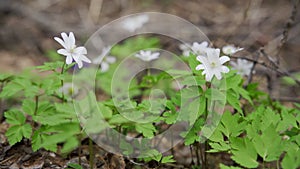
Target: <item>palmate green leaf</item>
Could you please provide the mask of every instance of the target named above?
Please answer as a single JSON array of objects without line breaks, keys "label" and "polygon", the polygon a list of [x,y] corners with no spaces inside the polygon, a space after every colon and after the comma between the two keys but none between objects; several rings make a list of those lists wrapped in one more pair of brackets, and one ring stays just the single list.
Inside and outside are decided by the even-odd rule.
[{"label": "palmate green leaf", "polygon": [[298,145],[294,143],[290,143],[287,147],[287,151],[281,163],[282,168],[285,169],[298,169],[300,166],[300,149],[299,145]]},{"label": "palmate green leaf", "polygon": [[14,78],[14,76],[13,75],[4,73],[5,74],[1,73],[0,76],[0,82],[2,82],[10,80]]},{"label": "palmate green leaf", "polygon": [[155,149],[149,149],[151,150],[147,150],[143,152],[142,151],[140,157],[141,157],[147,162],[151,161],[152,160],[156,160],[154,161],[160,162],[160,161],[162,158],[162,154]]},{"label": "palmate green leaf", "polygon": [[24,87],[23,83],[26,84],[28,83],[28,80],[20,78],[17,78],[15,79],[7,84],[8,85],[5,85],[0,94],[0,98],[9,98],[16,94],[24,89]]},{"label": "palmate green leaf", "polygon": [[24,124],[26,119],[23,113],[20,111],[16,109],[12,109],[4,113],[5,119],[6,117],[6,122],[10,123],[8,124],[16,125],[20,125]]},{"label": "palmate green leaf", "polygon": [[109,120],[109,124],[114,125],[120,125],[124,124],[133,123],[133,122],[129,120],[120,114],[115,114],[117,115],[113,115],[111,119]]},{"label": "palmate green leaf", "polygon": [[29,78],[21,77],[17,77],[5,85],[0,94],[0,98],[9,98],[19,93],[19,92],[23,91],[25,96],[28,97],[33,97],[39,93],[39,88],[33,84]]},{"label": "palmate green leaf", "polygon": [[242,113],[242,111],[239,98],[239,94],[234,91],[233,89],[229,89],[227,92],[226,99],[228,103],[232,106],[240,113]]},{"label": "palmate green leaf", "polygon": [[172,124],[176,122],[178,117],[178,113],[173,112],[169,111],[167,113],[166,111],[163,115],[164,119],[167,124]]},{"label": "palmate green leaf", "polygon": [[29,115],[34,115],[35,107],[36,109],[36,104],[33,100],[29,99],[27,99],[23,101],[22,106],[23,111]]},{"label": "palmate green leaf", "polygon": [[296,127],[298,127],[297,122],[297,120],[294,114],[290,111],[290,112],[286,110],[285,110],[281,111],[281,113],[282,121],[281,119],[278,123],[278,125],[276,129],[277,131],[281,131],[282,132],[287,130],[292,127],[298,128]]},{"label": "palmate green leaf", "polygon": [[162,164],[177,162],[173,159],[173,155],[168,155],[170,156],[166,156],[162,157],[161,161],[159,162],[164,163]]},{"label": "palmate green leaf", "polygon": [[155,132],[156,132],[156,130],[155,126],[152,125],[154,124],[148,123],[136,123],[135,126],[135,130],[136,128],[137,132],[142,133],[144,137],[148,138],[152,138],[153,137]]},{"label": "palmate green leaf", "polygon": [[55,93],[59,90],[60,87],[61,89],[61,80],[59,80],[54,74],[54,77],[50,76],[49,77],[44,79],[41,83],[40,85],[41,87],[48,96],[49,94],[49,96],[54,94]]},{"label": "palmate green leaf", "polygon": [[225,92],[215,88],[210,88],[206,90],[205,93],[206,98],[212,101],[225,101],[226,99],[226,94]]},{"label": "palmate green leaf", "polygon": [[76,163],[68,163],[68,167],[72,167],[70,168],[66,168],[69,169],[82,169],[84,168],[80,165]]},{"label": "palmate green leaf", "polygon": [[230,140],[231,145],[232,149],[232,154],[233,154],[231,158],[237,163],[245,167],[250,168],[254,168],[258,167],[257,156],[257,152],[256,152],[252,142],[247,138],[237,138],[231,137]]},{"label": "palmate green leaf", "polygon": [[230,137],[234,137],[238,136],[243,132],[246,125],[245,121],[242,121],[242,117],[238,114],[233,115],[228,111],[226,111],[223,115],[221,120],[221,124],[218,129],[228,138]]},{"label": "palmate green leaf", "polygon": [[34,151],[35,151],[41,148],[45,148],[46,150],[53,151],[55,152],[57,148],[57,144],[59,143],[63,143],[80,133],[80,124],[78,123],[63,123],[65,124],[61,124],[53,126],[43,126],[38,130],[35,131],[33,136],[32,139],[32,147]]},{"label": "palmate green leaf", "polygon": [[239,167],[230,166],[227,166],[223,164],[220,164],[220,169],[243,169]]},{"label": "palmate green leaf", "polygon": [[[39,103],[38,111],[37,111],[36,115],[32,116],[33,120],[39,123],[46,125],[56,125],[64,123],[72,122],[76,122],[78,121],[77,118],[76,113],[73,108],[71,104],[59,104],[57,103],[54,105],[46,101]],[[64,105],[64,109],[63,107]]]},{"label": "palmate green leaf", "polygon": [[72,151],[73,150],[78,147],[79,143],[79,141],[75,136],[73,137],[68,138],[64,144],[62,150],[61,148],[61,153],[68,153]]},{"label": "palmate green leaf", "polygon": [[206,152],[225,152],[229,150],[231,149],[229,148],[231,148],[229,144],[227,144],[224,140],[223,142],[213,143],[209,143],[209,145],[210,145],[212,149],[211,149]]},{"label": "palmate green leaf", "polygon": [[231,89],[235,89],[236,88],[240,86],[238,85],[240,85],[242,81],[242,77],[239,75],[231,73],[227,73],[229,74],[225,74],[226,80],[226,86],[227,90]]},{"label": "palmate green leaf", "polygon": [[272,123],[266,130],[262,131],[262,133],[261,135],[257,134],[256,137],[255,135],[252,141],[257,152],[263,159],[263,160],[268,162],[276,160],[280,159],[279,158],[279,157],[283,151],[283,143],[280,135],[276,131],[275,127]]},{"label": "palmate green leaf", "polygon": [[253,105],[253,103],[252,99],[251,99],[249,94],[248,91],[243,88],[239,86],[238,86],[235,88],[232,89],[235,90],[236,93],[238,93],[252,105]]},{"label": "palmate green leaf", "polygon": [[16,143],[21,141],[23,137],[28,138],[30,138],[32,132],[32,128],[29,124],[25,124],[23,125],[15,125],[9,128],[5,134],[5,135],[8,139],[9,144],[12,145],[16,144]]},{"label": "palmate green leaf", "polygon": [[133,151],[133,146],[129,143],[124,140],[121,140],[120,143],[120,147],[124,154],[128,156],[132,154],[134,150]]},{"label": "palmate green leaf", "polygon": [[44,65],[39,66],[35,67],[41,71],[54,71],[58,69],[62,68],[62,67],[64,63],[63,61],[58,61],[54,62],[45,62]]}]

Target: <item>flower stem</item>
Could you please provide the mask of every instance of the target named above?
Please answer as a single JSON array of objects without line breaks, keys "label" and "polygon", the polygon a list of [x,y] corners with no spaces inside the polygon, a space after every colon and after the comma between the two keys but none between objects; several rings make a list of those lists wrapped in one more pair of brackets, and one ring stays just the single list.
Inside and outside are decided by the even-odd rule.
[{"label": "flower stem", "polygon": [[[61,70],[61,75],[65,74],[64,73],[64,71],[66,63],[64,61],[64,63]],[[62,93],[62,102],[65,102],[64,94],[64,90]],[[62,80],[61,78],[61,86],[63,89],[64,82],[63,78]]]},{"label": "flower stem", "polygon": [[94,163],[94,157],[93,146],[93,142],[91,138],[89,138],[89,159],[90,169],[93,169]]}]

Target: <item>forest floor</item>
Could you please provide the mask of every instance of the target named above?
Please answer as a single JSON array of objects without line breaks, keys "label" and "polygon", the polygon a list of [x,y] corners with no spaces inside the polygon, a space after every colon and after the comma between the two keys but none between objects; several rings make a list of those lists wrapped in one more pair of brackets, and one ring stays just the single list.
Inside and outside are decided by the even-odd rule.
[{"label": "forest floor", "polygon": [[[261,89],[269,93],[272,99],[282,101],[289,105],[290,101],[300,102],[300,92],[299,87],[288,87],[279,80],[284,75],[277,72],[284,71],[290,73],[300,72],[300,12],[292,14],[295,10],[294,1],[270,0],[225,1],[217,0],[167,0],[163,1],[147,0],[143,1],[133,0],[88,0],[84,1],[58,0],[49,0],[45,1],[35,0],[1,0],[0,5],[0,72],[18,73],[29,67],[43,64],[47,60],[46,53],[58,47],[53,37],[64,31],[72,31],[82,39],[86,39],[102,26],[122,16],[140,12],[163,12],[184,18],[199,27],[203,31],[216,47],[220,47],[226,44],[235,44],[244,48],[248,57],[258,61],[266,63],[267,67],[258,64],[253,80],[260,82]],[[88,168],[88,139],[83,140],[80,150],[75,150],[65,158],[60,155],[42,150],[33,153],[28,140],[24,140],[16,145],[10,147],[4,134],[8,127],[4,118],[0,118],[0,168],[44,168],[64,168],[68,162],[79,163],[78,151],[82,151],[80,160],[84,168]],[[95,145],[96,163],[97,168],[130,168],[138,164],[129,159],[108,153]],[[189,151],[184,149],[181,153],[181,157],[177,156],[178,164],[160,166],[160,168],[188,168],[190,160]],[[217,161],[221,161],[226,164],[232,163],[229,157],[219,154],[209,156],[213,164]],[[159,168],[159,164],[151,163],[141,165],[142,168]],[[0,111],[1,117],[9,107],[1,103]],[[268,55],[279,61],[278,67],[274,67]],[[266,53],[267,57],[262,54],[257,57],[256,52]],[[184,146],[178,146],[174,149],[179,149]]]}]

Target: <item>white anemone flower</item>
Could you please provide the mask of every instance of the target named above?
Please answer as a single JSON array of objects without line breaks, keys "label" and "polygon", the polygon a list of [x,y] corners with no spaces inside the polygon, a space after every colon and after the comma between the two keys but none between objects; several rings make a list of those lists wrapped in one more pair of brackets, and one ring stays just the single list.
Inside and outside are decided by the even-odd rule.
[{"label": "white anemone flower", "polygon": [[92,61],[94,62],[92,63],[96,64],[100,64],[101,73],[102,72],[107,72],[109,68],[109,65],[116,62],[116,57],[112,56],[105,56],[109,54],[111,48],[109,45],[108,47],[104,47],[102,50],[102,53]]},{"label": "white anemone flower", "polygon": [[206,74],[205,75],[206,81],[211,81],[214,75],[219,81],[222,77],[222,74],[220,73],[227,73],[229,72],[229,68],[228,67],[223,65],[225,63],[229,61],[231,59],[227,56],[223,56],[219,57],[220,55],[220,49],[208,49],[206,52],[206,56],[202,56],[202,55],[197,56],[197,60],[202,63],[200,64],[196,67],[196,70],[203,70],[202,75]]},{"label": "white anemone flower", "polygon": [[243,76],[249,76],[251,72],[251,70],[253,66],[253,62],[250,62],[245,59],[239,59],[241,58],[237,59],[237,62],[230,62],[230,63],[232,67],[232,69],[239,71],[237,73]]},{"label": "white anemone flower", "polygon": [[197,55],[205,55],[207,50],[212,48],[209,47],[209,43],[205,41],[201,42],[203,43],[194,42],[191,48],[193,52]]},{"label": "white anemone flower", "polygon": [[57,50],[57,53],[66,56],[66,64],[71,64],[73,60],[77,63],[79,68],[82,68],[83,66],[83,62],[91,63],[90,59],[89,59],[85,56],[87,53],[87,52],[86,48],[82,46],[78,47],[76,47],[75,42],[75,37],[72,31],[71,33],[70,31],[69,36],[64,32],[61,33],[62,39],[54,36],[54,38],[57,42],[63,46],[63,49],[61,49]]},{"label": "white anemone flower", "polygon": [[144,14],[143,15],[135,16],[130,17],[126,19],[121,23],[123,28],[128,31],[130,32],[134,32],[138,29],[142,27],[143,25],[149,21],[149,16]]},{"label": "white anemone flower", "polygon": [[235,53],[244,49],[244,48],[235,47],[234,45],[227,45],[222,48],[222,52],[227,55],[231,55]]},{"label": "white anemone flower", "polygon": [[190,55],[191,49],[192,46],[189,44],[180,44],[179,47],[180,51],[181,49],[182,51],[183,56],[188,57]]},{"label": "white anemone flower", "polygon": [[136,54],[135,57],[139,58],[144,61],[147,61],[148,62],[159,58],[160,53],[158,52],[153,53],[150,51],[145,51],[141,50],[140,53]]},{"label": "white anemone flower", "polygon": [[60,89],[59,87],[59,91],[58,89],[59,93],[63,93],[65,95],[73,97],[77,95],[79,93],[79,89],[71,83],[64,83],[64,84]]}]

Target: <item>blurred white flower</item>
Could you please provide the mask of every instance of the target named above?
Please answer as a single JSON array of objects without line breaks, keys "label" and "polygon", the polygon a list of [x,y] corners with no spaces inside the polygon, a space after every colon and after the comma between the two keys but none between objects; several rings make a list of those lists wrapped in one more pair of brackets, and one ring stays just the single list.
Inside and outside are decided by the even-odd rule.
[{"label": "blurred white flower", "polygon": [[140,28],[146,23],[149,21],[149,16],[144,14],[143,15],[135,16],[131,17],[126,19],[121,23],[123,28],[128,31],[131,32],[136,32],[134,31]]},{"label": "blurred white flower", "polygon": [[92,63],[91,62],[85,55],[87,54],[87,52],[86,48],[82,46],[78,47],[76,47],[75,42],[75,38],[73,32],[71,32],[70,31],[69,36],[64,32],[61,33],[62,38],[54,37],[55,40],[65,48],[57,50],[57,53],[66,56],[66,64],[71,64],[73,60],[77,63],[79,68],[82,68],[83,66],[83,61],[88,63]]},{"label": "blurred white flower", "polygon": [[231,55],[235,53],[244,49],[244,48],[235,47],[234,45],[227,45],[222,48],[222,52],[227,55]]},{"label": "blurred white flower", "polygon": [[59,93],[63,93],[65,95],[73,97],[77,95],[79,91],[78,88],[71,83],[64,83],[64,84],[60,89],[59,87],[59,91],[58,89]]},{"label": "blurred white flower", "polygon": [[198,42],[194,42],[191,48],[193,52],[197,55],[205,55],[207,50],[212,48],[209,47],[209,43],[205,41],[203,41],[203,42],[199,44]]},{"label": "blurred white flower", "polygon": [[92,61],[94,62],[92,63],[96,64],[100,64],[100,66],[101,72],[105,72],[108,71],[109,67],[109,64],[115,63],[116,61],[116,57],[112,56],[105,56],[109,54],[111,48],[109,45],[108,47],[104,47],[102,50],[102,53]]},{"label": "blurred white flower", "polygon": [[209,43],[205,41],[204,41],[200,43],[196,42],[193,42],[192,46],[191,44],[180,44],[179,47],[183,52],[183,55],[186,57],[188,57],[190,54],[192,52],[197,55],[205,55],[207,49],[212,49],[209,47]]},{"label": "blurred white flower", "polygon": [[150,51],[145,51],[141,50],[140,53],[136,54],[135,57],[139,58],[144,61],[147,61],[148,62],[159,58],[160,53],[158,52],[153,53]]},{"label": "blurred white flower", "polygon": [[190,54],[191,49],[191,45],[189,44],[180,44],[179,47],[180,51],[181,49],[183,53],[182,52],[183,56],[188,57]]},{"label": "blurred white flower", "polygon": [[206,74],[205,75],[206,81],[211,81],[214,75],[219,81],[222,77],[222,74],[220,73],[227,73],[229,72],[229,68],[228,67],[223,65],[225,63],[229,61],[231,59],[227,56],[218,57],[220,56],[220,49],[215,49],[211,48],[206,50],[206,56],[202,56],[202,55],[197,56],[197,60],[203,64],[199,64],[196,68],[196,70],[203,70],[202,75]]},{"label": "blurred white flower", "polygon": [[237,73],[243,76],[249,76],[251,72],[252,66],[253,68],[253,63],[248,61],[244,59],[237,59],[237,62],[233,62],[231,61],[230,63],[233,69],[238,71]]}]

